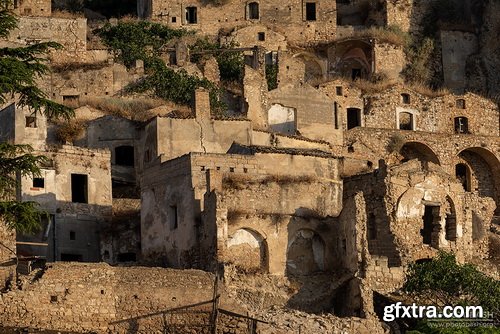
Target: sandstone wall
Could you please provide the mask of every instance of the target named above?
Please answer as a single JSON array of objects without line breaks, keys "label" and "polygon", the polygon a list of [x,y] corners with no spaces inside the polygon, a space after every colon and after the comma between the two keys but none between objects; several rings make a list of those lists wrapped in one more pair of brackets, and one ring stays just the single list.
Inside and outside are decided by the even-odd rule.
[{"label": "sandstone wall", "polygon": [[[222,5],[206,4],[200,1],[189,1],[156,0],[152,2],[151,19],[155,21],[161,21],[173,27],[183,27],[200,31],[206,34],[217,35],[220,30],[228,30],[238,26],[244,26],[256,24],[263,24],[274,28],[278,33],[286,34],[288,39],[301,42],[333,40],[335,36],[336,21],[335,2],[319,1],[315,2],[315,20],[306,20],[306,3],[294,0],[276,7],[273,3],[259,2],[259,19],[250,19],[248,11],[248,2],[244,1],[227,2]],[[196,23],[192,24],[186,21],[186,7],[197,7],[197,18]]]}]

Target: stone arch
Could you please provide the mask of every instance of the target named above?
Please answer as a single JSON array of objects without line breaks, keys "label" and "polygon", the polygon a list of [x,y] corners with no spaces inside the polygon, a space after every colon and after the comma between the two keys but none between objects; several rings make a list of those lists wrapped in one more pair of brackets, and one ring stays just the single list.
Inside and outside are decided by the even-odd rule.
[{"label": "stone arch", "polygon": [[401,147],[400,152],[403,156],[405,161],[413,159],[417,159],[421,161],[428,161],[440,165],[440,162],[437,156],[434,152],[428,145],[421,142],[410,141],[407,142]]},{"label": "stone arch", "polygon": [[335,44],[335,59],[330,66],[334,75],[339,75],[350,78],[354,80],[358,78],[369,79],[373,71],[372,67],[373,57],[373,47],[369,42],[362,40],[345,40]]},{"label": "stone arch", "polygon": [[308,229],[299,229],[293,236],[288,243],[287,252],[286,271],[288,275],[306,275],[325,270],[325,243],[319,234],[312,230]]},{"label": "stone arch", "polygon": [[496,211],[497,215],[500,211],[500,197],[500,162],[494,153],[482,147],[471,147],[462,150],[458,154],[459,161],[470,167],[471,174],[470,179],[470,191],[478,193],[481,196],[485,196],[493,198],[497,206]]},{"label": "stone arch", "polygon": [[247,228],[240,228],[233,233],[227,240],[227,248],[226,261],[234,264],[238,267],[246,271],[261,271],[268,272],[269,263],[268,248],[265,238],[255,230]]},{"label": "stone arch", "polygon": [[324,64],[319,60],[317,56],[311,53],[305,52],[302,52],[295,54],[291,57],[301,60],[305,65],[304,76],[304,82],[311,83],[315,83],[320,80],[326,78],[326,69]]}]

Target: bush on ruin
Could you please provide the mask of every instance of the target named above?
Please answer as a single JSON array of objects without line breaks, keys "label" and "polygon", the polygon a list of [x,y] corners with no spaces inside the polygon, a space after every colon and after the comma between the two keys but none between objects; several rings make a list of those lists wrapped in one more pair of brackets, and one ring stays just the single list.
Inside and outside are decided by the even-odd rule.
[{"label": "bush on ruin", "polygon": [[486,311],[492,312],[498,318],[500,310],[500,282],[489,277],[477,270],[473,265],[467,264],[458,264],[453,253],[440,252],[438,256],[428,261],[420,263],[413,263],[409,267],[403,289],[407,293],[411,296],[419,299],[421,305],[427,304],[440,306],[449,305],[479,305]]}]

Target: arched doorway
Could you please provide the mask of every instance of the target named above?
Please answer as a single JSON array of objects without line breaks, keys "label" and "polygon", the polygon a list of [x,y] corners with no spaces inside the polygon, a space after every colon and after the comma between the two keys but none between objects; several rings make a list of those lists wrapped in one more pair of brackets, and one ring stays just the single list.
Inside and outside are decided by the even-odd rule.
[{"label": "arched doorway", "polygon": [[243,228],[235,231],[229,238],[227,242],[227,253],[225,257],[226,261],[234,264],[239,268],[249,272],[260,271],[268,272],[268,253],[267,244],[264,238],[257,232],[250,229]]},{"label": "arched doorway", "polygon": [[473,147],[462,150],[458,155],[459,165],[464,164],[470,168],[469,191],[478,193],[481,196],[490,197],[494,199],[497,205],[496,214],[500,213],[500,201],[499,197],[500,191],[500,163],[497,157],[493,153],[486,149],[481,147]]},{"label": "arched doorway", "polygon": [[314,231],[306,229],[301,229],[296,233],[288,244],[286,268],[288,275],[306,275],[325,270],[325,244],[322,238]]}]

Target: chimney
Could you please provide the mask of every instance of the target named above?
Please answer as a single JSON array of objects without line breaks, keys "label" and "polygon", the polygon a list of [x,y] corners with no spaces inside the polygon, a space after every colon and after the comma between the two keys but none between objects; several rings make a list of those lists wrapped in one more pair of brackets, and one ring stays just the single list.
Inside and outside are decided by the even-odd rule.
[{"label": "chimney", "polygon": [[199,88],[195,90],[195,114],[197,119],[210,119],[210,100],[209,91],[203,88]]}]

